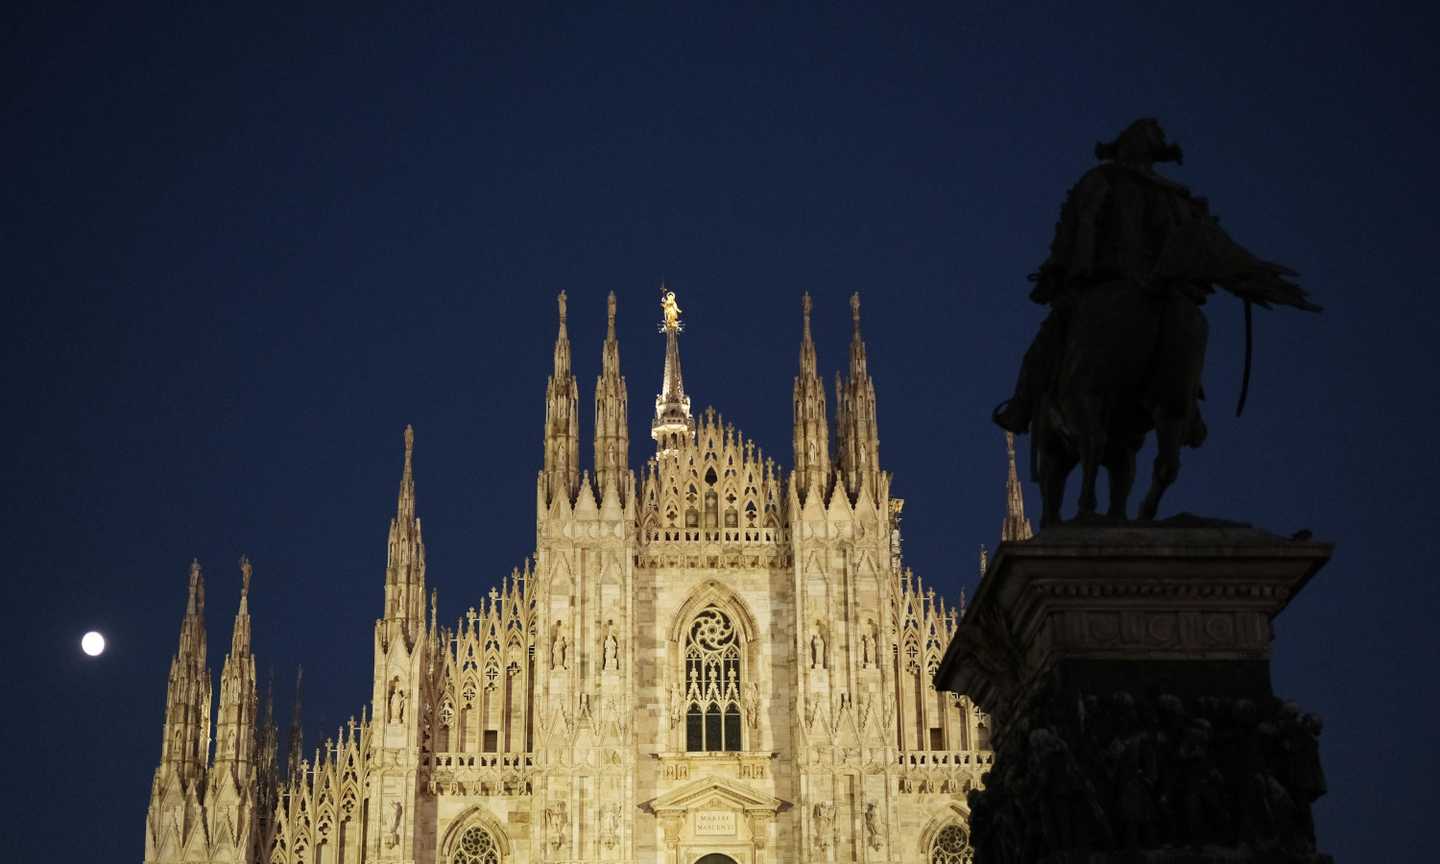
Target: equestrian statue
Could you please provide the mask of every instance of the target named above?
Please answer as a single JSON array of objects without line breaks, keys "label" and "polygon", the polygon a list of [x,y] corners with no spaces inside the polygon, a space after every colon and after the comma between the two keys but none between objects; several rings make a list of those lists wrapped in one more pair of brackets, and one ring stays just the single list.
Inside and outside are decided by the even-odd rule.
[{"label": "equestrian statue", "polygon": [[1243,408],[1250,375],[1252,306],[1288,306],[1307,311],[1319,311],[1294,280],[1295,270],[1256,257],[1229,238],[1203,199],[1155,170],[1157,162],[1182,162],[1181,148],[1170,143],[1158,121],[1145,117],[1132,123],[1114,141],[1095,145],[1100,164],[1083,175],[1064,201],[1048,257],[1031,279],[1031,299],[1052,309],[1025,355],[1013,397],[994,409],[993,421],[1014,434],[1031,433],[1031,471],[1043,494],[1042,527],[1058,524],[1067,476],[1078,463],[1084,472],[1078,510],[1082,517],[1096,513],[1096,478],[1102,464],[1109,474],[1111,517],[1126,519],[1137,454],[1150,430],[1156,432],[1157,452],[1150,486],[1137,515],[1153,520],[1163,494],[1179,473],[1181,446],[1200,447],[1207,433],[1199,408],[1208,326],[1201,306],[1218,287],[1243,300],[1246,326],[1245,366],[1237,416]]}]

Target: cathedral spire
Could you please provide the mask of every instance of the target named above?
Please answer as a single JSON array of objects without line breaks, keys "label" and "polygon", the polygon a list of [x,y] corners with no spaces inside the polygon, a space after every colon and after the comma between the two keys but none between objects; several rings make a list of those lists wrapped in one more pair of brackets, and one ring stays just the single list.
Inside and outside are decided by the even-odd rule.
[{"label": "cathedral spire", "polygon": [[659,455],[667,455],[678,451],[692,439],[695,425],[690,408],[691,402],[684,390],[677,336],[683,329],[680,319],[681,311],[673,291],[669,291],[662,282],[661,289],[662,323],[661,330],[666,336],[666,351],[662,389],[656,399],[655,416],[652,422],[652,437],[656,442]]},{"label": "cathedral spire", "polygon": [[594,458],[596,487],[602,501],[609,487],[614,486],[623,505],[626,492],[626,480],[628,472],[628,399],[625,380],[620,371],[619,343],[616,334],[616,296],[612,290],[607,299],[607,334],[602,350],[602,370],[597,379],[595,394],[595,413]]},{"label": "cathedral spire", "polygon": [[1030,539],[1034,536],[1031,524],[1025,516],[1022,490],[1018,477],[1013,433],[1006,431],[1005,436],[1007,452],[1008,471],[1006,490],[1006,512],[1002,525],[1002,541],[1021,541]]},{"label": "cathedral spire", "polygon": [[567,328],[567,294],[562,290],[557,297],[559,322],[553,357],[553,371],[547,382],[546,413],[543,474],[546,507],[562,495],[573,502],[579,487],[578,385],[571,369],[571,351]]},{"label": "cathedral spire", "polygon": [[303,693],[303,666],[297,666],[295,690],[287,751],[287,774],[291,787],[295,786],[300,772],[303,755],[302,705]]},{"label": "cathedral spire", "polygon": [[250,779],[250,765],[255,737],[255,717],[257,702],[255,663],[251,648],[251,622],[248,607],[248,596],[253,568],[248,558],[241,557],[242,589],[233,629],[231,648],[224,661],[221,674],[219,707],[216,728],[215,769],[212,773],[212,790],[229,780],[240,788],[248,787]]},{"label": "cathedral spire", "polygon": [[823,494],[830,476],[830,457],[824,385],[818,373],[816,351],[811,332],[812,300],[807,291],[802,298],[802,336],[798,376],[794,378],[793,407],[794,468],[797,489],[802,501],[811,490]]},{"label": "cathedral spire", "polygon": [[859,293],[851,296],[852,338],[850,345],[848,377],[841,386],[837,378],[837,459],[844,474],[847,490],[853,499],[863,487],[871,497],[876,495],[881,475],[878,456],[878,431],[876,421],[876,402],[873,382],[868,373],[866,348],[861,334]]},{"label": "cathedral spire", "polygon": [[161,771],[171,771],[187,788],[198,783],[206,770],[208,760],[212,687],[210,671],[206,664],[207,640],[204,619],[205,589],[202,569],[197,559],[191,563],[188,579],[186,611],[182,621],[177,651],[172,660],[168,684]]},{"label": "cathedral spire", "polygon": [[407,425],[404,432],[405,452],[396,515],[391,521],[388,540],[382,641],[386,645],[398,633],[406,640],[407,646],[413,644],[424,623],[425,583],[425,554],[420,520],[416,513],[413,461],[414,435],[413,427]]}]

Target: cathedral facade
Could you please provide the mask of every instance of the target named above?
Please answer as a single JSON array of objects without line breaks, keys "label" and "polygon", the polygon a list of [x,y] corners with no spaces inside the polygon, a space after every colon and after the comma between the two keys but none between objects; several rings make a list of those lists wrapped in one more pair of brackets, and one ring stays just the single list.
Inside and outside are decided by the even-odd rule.
[{"label": "cathedral facade", "polygon": [[[664,371],[651,426],[655,449],[638,474],[631,470],[626,381],[621,373],[613,293],[594,398],[592,467],[582,469],[580,409],[563,292],[546,408],[543,462],[535,485],[535,554],[451,625],[439,624],[426,582],[425,554],[412,471],[414,435],[407,427],[397,512],[390,525],[383,611],[372,632],[373,687],[367,708],[305,760],[292,732],[290,767],[277,767],[274,717],[258,697],[249,635],[248,562],[211,736],[211,681],[206,659],[203,573],[192,564],[186,614],[171,670],[161,754],[145,828],[146,864],[194,862],[489,864],[567,862],[956,864],[970,861],[966,798],[991,763],[989,719],[965,698],[935,691],[931,678],[962,610],[936,597],[900,561],[899,500],[880,461],[876,406],[856,296],[846,375],[837,377],[832,421],[818,367],[806,295],[793,404],[793,467],[787,473],[712,409],[693,414],[680,366],[680,311],[672,293],[663,301]],[[1028,529],[1019,515],[1012,456],[1012,499],[1006,534]]]}]

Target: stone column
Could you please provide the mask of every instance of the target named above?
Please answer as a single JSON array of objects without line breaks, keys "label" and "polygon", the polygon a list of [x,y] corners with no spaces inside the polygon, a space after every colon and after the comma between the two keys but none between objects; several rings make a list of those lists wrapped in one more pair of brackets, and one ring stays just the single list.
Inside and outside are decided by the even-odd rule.
[{"label": "stone column", "polygon": [[1240,524],[1182,517],[1157,524],[1094,522],[1050,528],[1030,541],[1002,543],[936,674],[937,687],[967,694],[994,718],[996,760],[980,791],[971,793],[971,829],[976,863],[1051,862],[1178,864],[1182,862],[1328,862],[1315,848],[1311,803],[1326,791],[1318,756],[1319,720],[1274,696],[1269,677],[1273,619],[1331,556],[1330,544],[1282,538]]}]

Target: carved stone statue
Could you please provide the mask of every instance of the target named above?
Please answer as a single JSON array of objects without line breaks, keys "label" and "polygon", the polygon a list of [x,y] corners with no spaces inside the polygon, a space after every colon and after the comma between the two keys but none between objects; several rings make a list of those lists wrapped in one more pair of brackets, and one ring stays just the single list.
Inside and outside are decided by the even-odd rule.
[{"label": "carved stone statue", "polygon": [[826,668],[826,659],[825,655],[826,645],[824,637],[818,629],[812,636],[811,643],[811,669],[821,669]]},{"label": "carved stone statue", "polygon": [[670,724],[672,728],[678,725],[683,718],[684,710],[684,692],[683,685],[678,684],[671,688],[669,694],[669,710]]},{"label": "carved stone statue", "polygon": [[820,802],[814,805],[813,813],[815,836],[815,846],[818,850],[823,851],[828,849],[833,835],[834,805],[829,802]]},{"label": "carved stone statue", "polygon": [[403,722],[405,718],[405,713],[407,698],[407,694],[404,688],[399,688],[398,693],[396,714],[394,718],[396,722]]},{"label": "carved stone statue", "polygon": [[607,804],[601,811],[600,837],[602,845],[609,850],[617,845],[619,839],[620,825],[621,820],[620,805],[616,804]]},{"label": "carved stone statue", "polygon": [[1099,466],[1107,467],[1111,489],[1110,516],[1125,519],[1137,452],[1151,429],[1157,432],[1157,454],[1151,484],[1138,515],[1154,519],[1162,495],[1178,474],[1180,446],[1200,447],[1207,433],[1198,409],[1208,325],[1199,307],[1218,286],[1245,301],[1247,353],[1240,408],[1248,385],[1251,305],[1284,305],[1311,311],[1320,310],[1292,280],[1294,270],[1257,258],[1230,239],[1208,209],[1207,201],[1153,170],[1156,162],[1181,161],[1181,149],[1169,143],[1158,121],[1146,118],[1134,122],[1112,142],[1095,147],[1102,164],[1088,171],[1071,190],[1062,208],[1049,256],[1033,276],[1032,300],[1052,308],[1025,357],[1014,395],[994,411],[994,422],[1015,434],[1032,433],[1032,473],[1042,486],[1042,526],[1058,523],[1066,476],[1078,463],[1084,470],[1079,510],[1082,515],[1096,512],[1095,482]]},{"label": "carved stone statue", "polygon": [[397,721],[401,718],[397,716],[399,708],[398,703],[402,689],[400,685],[400,681],[399,676],[395,676],[390,682],[388,690],[386,708],[386,720],[392,722]]},{"label": "carved stone statue", "polygon": [[862,636],[862,657],[861,664],[862,668],[868,668],[874,660],[874,650],[875,640],[867,633]]},{"label": "carved stone statue", "polygon": [[556,633],[552,642],[551,659],[551,669],[568,669],[567,649],[568,645],[564,632],[560,628],[560,622],[556,621]]},{"label": "carved stone statue", "polygon": [[569,829],[565,802],[559,801],[544,810],[545,826],[548,842],[552,849],[557,850],[563,846]]},{"label": "carved stone statue", "polygon": [[607,670],[611,670],[618,669],[618,644],[614,634],[612,625],[607,634],[604,640],[603,647],[603,664],[602,669]]},{"label": "carved stone statue", "polygon": [[387,842],[388,847],[394,848],[400,845],[400,834],[402,825],[403,809],[402,803],[398,801],[391,801],[392,814],[391,823],[388,833]]},{"label": "carved stone statue", "polygon": [[757,729],[759,724],[760,698],[759,685],[752,680],[745,688],[742,698],[742,703],[748,724],[751,729]]},{"label": "carved stone statue", "polygon": [[873,802],[868,802],[865,807],[864,816],[864,824],[867,843],[872,850],[880,850],[882,846],[881,833],[878,823],[877,805]]}]

